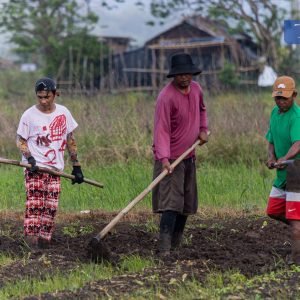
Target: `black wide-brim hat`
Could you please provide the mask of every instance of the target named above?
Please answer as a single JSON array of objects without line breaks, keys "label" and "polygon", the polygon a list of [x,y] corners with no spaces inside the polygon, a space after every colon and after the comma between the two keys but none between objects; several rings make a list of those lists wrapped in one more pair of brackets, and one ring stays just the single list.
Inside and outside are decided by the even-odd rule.
[{"label": "black wide-brim hat", "polygon": [[193,63],[192,58],[189,54],[183,53],[179,53],[181,54],[176,54],[172,56],[171,61],[171,68],[166,78],[170,78],[176,76],[174,75],[186,74],[199,75],[202,71]]}]

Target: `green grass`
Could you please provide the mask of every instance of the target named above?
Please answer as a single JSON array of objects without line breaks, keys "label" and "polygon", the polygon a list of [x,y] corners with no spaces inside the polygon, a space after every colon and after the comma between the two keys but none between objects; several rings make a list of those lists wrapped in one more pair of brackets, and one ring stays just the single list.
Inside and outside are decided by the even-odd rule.
[{"label": "green grass", "polygon": [[[60,211],[70,211],[93,210],[98,209],[110,211],[118,210],[124,207],[134,198],[144,190],[152,182],[152,167],[151,163],[147,161],[141,162],[136,161],[127,164],[123,163],[118,163],[108,166],[99,166],[99,168],[82,168],[86,177],[103,183],[105,188],[101,189],[87,184],[76,185],[72,185],[70,181],[66,179],[62,179],[62,193],[60,203]],[[272,184],[272,180],[275,173],[266,169],[263,165],[257,164],[250,167],[242,163],[229,165],[221,164],[202,163],[198,167],[198,185],[199,201],[200,207],[228,208],[243,209],[264,208]],[[0,206],[2,210],[14,209],[15,210],[24,210],[25,195],[22,169],[15,167],[6,167],[0,166],[1,170],[0,175]],[[151,193],[136,206],[142,208],[151,208]]]},{"label": "green grass", "polygon": [[0,253],[0,267],[4,267],[3,266],[11,264],[14,260],[11,256],[6,254]]},{"label": "green grass", "polygon": [[[129,295],[126,295],[120,299],[171,299],[178,300],[201,299],[205,300],[228,299],[254,299],[252,300],[266,299],[266,295],[269,293],[268,299],[299,299],[300,293],[295,291],[298,286],[297,281],[300,271],[299,267],[293,267],[290,269],[281,269],[275,272],[266,273],[262,275],[258,275],[251,278],[246,277],[237,270],[230,270],[225,272],[213,271],[213,270],[208,273],[203,283],[193,278],[189,277],[190,274],[185,274],[180,278],[170,280],[168,290],[161,288],[157,282],[151,287],[139,289]],[[289,287],[285,282],[294,278],[294,284],[293,295]]]},{"label": "green grass", "polygon": [[[142,258],[136,255],[124,257],[119,268],[114,268],[108,264],[81,264],[75,269],[67,273],[61,271],[55,274],[43,276],[43,279],[37,278],[32,278],[28,277],[19,281],[12,283],[10,283],[1,288],[0,293],[0,299],[20,298],[32,295],[39,295],[43,293],[67,290],[75,290],[81,288],[87,283],[93,281],[108,279],[121,274],[142,272],[147,267],[152,267],[155,265],[152,259],[148,259]],[[1,256],[0,258],[0,264],[1,262]]]},{"label": "green grass", "polygon": [[38,295],[42,293],[50,292],[61,291],[65,289],[72,290],[78,289],[88,282],[93,280],[108,279],[112,277],[115,273],[114,269],[109,265],[105,265],[85,264],[70,272],[71,273],[59,272],[54,275],[46,275],[44,279],[33,279],[29,278],[29,277],[13,283],[10,283],[1,288],[0,293],[0,299],[4,299],[19,298],[32,295]]},{"label": "green grass", "polygon": [[155,265],[153,258],[146,259],[141,257],[138,255],[133,255],[125,257],[124,257],[121,263],[120,267],[122,271],[131,272],[140,272],[149,267],[154,267]]}]

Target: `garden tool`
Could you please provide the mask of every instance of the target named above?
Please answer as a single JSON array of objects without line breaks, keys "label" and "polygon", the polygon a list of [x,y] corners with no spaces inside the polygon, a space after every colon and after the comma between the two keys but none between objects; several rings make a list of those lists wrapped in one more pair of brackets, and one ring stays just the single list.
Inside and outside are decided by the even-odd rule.
[{"label": "garden tool", "polygon": [[[92,238],[88,245],[88,255],[92,260],[96,262],[101,261],[104,259],[109,260],[110,258],[110,251],[107,245],[103,241],[104,238],[112,228],[114,228],[124,215],[125,215],[151,191],[169,172],[165,169],[150,183],[151,184],[147,187],[135,198],[122,210],[114,217],[110,223],[106,225],[99,234]],[[171,168],[175,168],[182,160],[200,144],[200,140],[198,140],[189,148],[171,164]],[[208,135],[211,133],[209,131]]]},{"label": "garden tool", "polygon": [[[66,178],[71,179],[75,179],[75,176],[51,169],[40,167],[38,167],[38,171]],[[0,158],[0,163],[18,166],[27,168],[31,168],[31,164],[26,163],[15,160],[6,159],[4,158]],[[84,182],[97,187],[103,188],[103,184],[89,179],[84,178],[83,182]]]},{"label": "garden tool", "polygon": [[292,160],[287,160],[283,161],[279,164],[280,163],[273,163],[272,166],[273,167],[275,168],[279,166],[286,166],[294,163],[295,160],[291,159]]}]

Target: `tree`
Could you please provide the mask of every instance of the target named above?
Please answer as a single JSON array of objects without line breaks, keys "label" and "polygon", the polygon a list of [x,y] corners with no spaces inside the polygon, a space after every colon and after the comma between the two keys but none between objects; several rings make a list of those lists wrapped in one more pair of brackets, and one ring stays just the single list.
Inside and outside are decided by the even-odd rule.
[{"label": "tree", "polygon": [[162,20],[177,12],[181,12],[185,14],[194,13],[208,16],[213,19],[221,21],[230,32],[241,31],[249,33],[259,45],[262,53],[268,60],[271,65],[276,68],[278,67],[278,50],[280,47],[280,40],[282,32],[282,22],[287,11],[282,7],[278,8],[278,1],[274,0],[212,0],[208,1],[200,0],[150,0],[150,8],[153,16]]},{"label": "tree", "polygon": [[151,0],[151,9],[154,16],[161,18],[165,18],[177,10],[182,10],[194,12],[203,12],[212,18],[223,22],[230,31],[243,31],[249,33],[259,45],[262,51],[261,55],[265,55],[270,64],[277,69],[278,67],[278,54],[277,49],[279,49],[282,30],[282,22],[287,12],[282,8],[279,9],[276,0],[212,0],[208,1],[198,0]]},{"label": "tree", "polygon": [[82,12],[84,7],[74,0],[11,0],[2,4],[0,15],[0,26],[2,30],[11,33],[10,41],[16,46],[15,52],[25,57],[35,57],[35,61],[42,66],[47,74],[55,74],[58,64],[57,60],[62,59],[60,55],[68,55],[68,52],[62,53],[66,46],[66,42],[71,42],[78,37],[82,38],[88,34],[98,20],[97,16],[88,10],[84,15]]}]

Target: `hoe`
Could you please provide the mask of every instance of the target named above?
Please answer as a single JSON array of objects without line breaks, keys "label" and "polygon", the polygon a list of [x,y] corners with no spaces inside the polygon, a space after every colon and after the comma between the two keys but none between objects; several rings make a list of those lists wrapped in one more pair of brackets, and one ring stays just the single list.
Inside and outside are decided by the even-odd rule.
[{"label": "hoe", "polygon": [[[156,177],[146,189],[145,189],[135,198],[122,210],[115,216],[109,224],[104,227],[100,233],[91,239],[89,243],[87,248],[89,257],[92,261],[96,262],[104,260],[110,260],[111,254],[109,248],[103,240],[110,230],[115,227],[122,217],[125,215],[139,202],[168,174],[168,172],[166,169],[161,172],[159,176]],[[192,151],[196,148],[196,146],[200,144],[200,140],[197,140],[194,144],[172,163],[171,166],[173,169]]]}]

